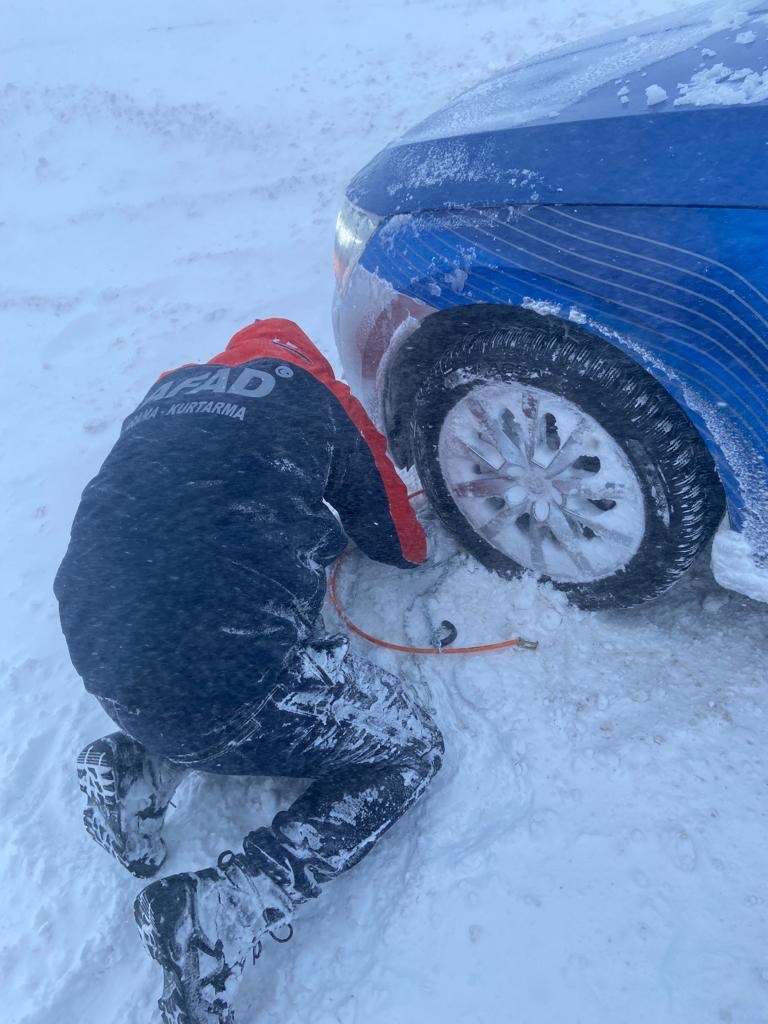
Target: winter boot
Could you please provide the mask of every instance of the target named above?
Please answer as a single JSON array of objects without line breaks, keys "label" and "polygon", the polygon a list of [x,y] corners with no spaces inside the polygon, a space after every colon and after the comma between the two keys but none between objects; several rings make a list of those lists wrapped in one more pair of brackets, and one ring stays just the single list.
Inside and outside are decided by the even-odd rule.
[{"label": "winter boot", "polygon": [[268,933],[278,941],[285,942],[293,935],[290,923],[294,908],[292,901],[270,878],[249,866],[244,856],[227,851],[220,856],[217,867],[169,876],[146,887],[134,902],[134,913],[145,947],[164,969],[164,991],[158,1003],[164,1024],[235,1024],[232,999],[238,987],[247,959],[255,960],[261,953],[261,938]]},{"label": "winter boot", "polygon": [[80,787],[88,802],[83,817],[86,829],[93,839],[116,858],[121,864],[138,877],[150,877],[158,871],[165,859],[165,845],[159,834],[168,804],[184,772],[164,759],[150,756],[143,747],[120,731],[88,744],[77,758],[77,771]]}]

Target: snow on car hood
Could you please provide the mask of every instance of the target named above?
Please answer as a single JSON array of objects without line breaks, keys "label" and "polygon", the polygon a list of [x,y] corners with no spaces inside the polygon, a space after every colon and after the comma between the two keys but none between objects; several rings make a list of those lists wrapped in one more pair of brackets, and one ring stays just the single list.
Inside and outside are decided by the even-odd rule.
[{"label": "snow on car hood", "polygon": [[698,5],[673,15],[656,18],[544,54],[476,86],[407,132],[395,145],[539,124],[643,113],[678,109],[682,106],[764,102],[768,95],[768,0],[744,4],[735,0]]}]

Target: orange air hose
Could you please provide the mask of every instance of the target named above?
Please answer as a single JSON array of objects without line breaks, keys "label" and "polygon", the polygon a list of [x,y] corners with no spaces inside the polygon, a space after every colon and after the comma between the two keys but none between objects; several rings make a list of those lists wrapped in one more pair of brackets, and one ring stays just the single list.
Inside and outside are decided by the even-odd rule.
[{"label": "orange air hose", "polygon": [[[346,551],[335,563],[329,577],[328,591],[331,603],[343,624],[354,633],[374,645],[397,652],[415,655],[461,655],[485,653],[516,647],[523,649],[536,650],[539,642],[526,640],[519,637],[487,644],[457,647],[419,647],[394,643],[375,636],[363,630],[350,619],[341,602],[338,591],[338,587],[341,567],[350,553]],[[407,496],[412,499],[423,493],[423,491],[416,491]]]}]

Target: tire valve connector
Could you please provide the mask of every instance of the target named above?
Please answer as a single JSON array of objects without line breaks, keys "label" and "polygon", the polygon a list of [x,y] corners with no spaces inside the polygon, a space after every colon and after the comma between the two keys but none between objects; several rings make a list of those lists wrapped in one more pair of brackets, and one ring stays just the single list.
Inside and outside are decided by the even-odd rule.
[{"label": "tire valve connector", "polygon": [[438,627],[433,631],[432,638],[433,646],[439,650],[449,646],[457,639],[458,632],[456,626],[448,620],[442,620]]}]

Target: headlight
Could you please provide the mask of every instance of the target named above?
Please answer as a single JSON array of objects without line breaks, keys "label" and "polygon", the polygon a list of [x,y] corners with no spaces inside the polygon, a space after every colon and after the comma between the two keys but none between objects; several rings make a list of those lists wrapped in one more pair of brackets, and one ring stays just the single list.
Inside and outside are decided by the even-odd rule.
[{"label": "headlight", "polygon": [[334,270],[338,286],[343,287],[371,237],[383,218],[358,208],[345,199],[337,218],[336,225],[334,260]]}]

